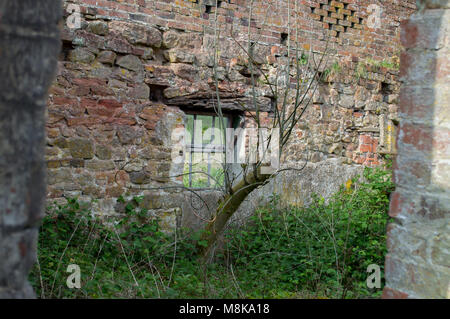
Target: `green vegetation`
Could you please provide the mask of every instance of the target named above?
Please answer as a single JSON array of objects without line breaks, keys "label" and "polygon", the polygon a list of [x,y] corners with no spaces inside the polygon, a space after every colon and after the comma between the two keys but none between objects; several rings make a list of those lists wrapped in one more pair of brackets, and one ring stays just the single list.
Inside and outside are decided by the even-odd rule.
[{"label": "green vegetation", "polygon": [[299,57],[301,58],[298,58],[299,65],[306,65],[308,63],[309,57],[308,55],[302,52],[301,56]]},{"label": "green vegetation", "polygon": [[[356,80],[363,78],[367,78],[369,71],[369,66],[372,71],[377,70],[384,68],[391,70],[399,70],[399,59],[397,56],[393,56],[393,57],[389,59],[379,60],[375,60],[371,58],[368,58],[358,62],[354,71],[353,75]],[[329,79],[339,75],[343,72],[343,68],[340,63],[336,61],[329,67],[324,70],[321,75],[320,80],[324,82],[329,82]]]},{"label": "green vegetation", "polygon": [[[371,291],[366,287],[367,267],[371,264],[377,264],[383,269],[385,250],[385,235],[388,216],[389,194],[394,188],[387,171],[366,169],[364,176],[366,183],[357,183],[356,180],[350,181],[327,203],[320,197],[314,196],[313,204],[308,209],[277,209],[277,198],[273,199],[272,204],[258,212],[248,226],[229,234],[229,249],[232,253],[236,269],[245,269],[246,281],[252,286],[247,286],[246,293],[254,297],[277,297],[301,297],[305,291],[310,295],[315,293],[320,297],[373,297],[381,294],[381,290]],[[270,278],[270,280],[261,280],[261,278]]]},{"label": "green vegetation", "polygon": [[391,70],[399,70],[400,64],[399,66],[399,61],[398,57],[395,57],[395,56],[388,60],[386,59],[381,61],[372,59],[373,58],[368,58],[362,61],[358,62],[357,66],[356,67],[354,75],[357,80],[361,78],[366,78],[368,75],[368,66],[370,66],[372,70],[378,70],[382,68],[385,68]]},{"label": "green vegetation", "polygon": [[[108,225],[91,216],[75,199],[69,200],[66,205],[54,205],[44,219],[39,238],[38,262],[29,277],[39,297],[48,298],[159,298],[355,298],[378,297],[382,289],[369,290],[366,286],[368,264],[377,264],[383,268],[385,251],[385,232],[390,193],[393,189],[389,171],[367,168],[362,179],[350,181],[327,203],[317,195],[309,208],[303,209],[294,208],[281,209],[276,195],[267,207],[261,208],[245,226],[228,231],[214,261],[206,266],[197,256],[197,242],[200,234],[183,231],[171,234],[164,233],[159,228],[157,219],[151,219],[147,211],[139,209],[139,197],[128,203],[120,199],[126,210],[126,216],[117,223],[112,222]],[[69,275],[66,271],[68,264],[78,264],[81,270],[81,289],[68,289],[65,281]]]},{"label": "green vegetation", "polygon": [[321,81],[326,82],[328,81],[329,77],[333,77],[338,75],[342,70],[342,69],[341,65],[337,62],[334,62],[330,67],[325,69],[322,74],[320,78]]},{"label": "green vegetation", "polygon": [[[198,160],[192,164],[191,184],[189,184],[189,163],[184,163],[183,180],[183,184],[185,187],[198,188],[220,188],[224,183],[224,172],[222,164],[220,161],[220,157],[223,154],[211,154],[210,172],[208,173],[207,154],[195,153],[194,160],[201,156],[206,156],[205,161]],[[208,183],[208,174],[210,178]]]},{"label": "green vegetation", "polygon": [[366,64],[370,65],[378,69],[382,67],[389,69],[396,70],[400,69],[399,68],[399,63],[398,58],[395,58],[395,57],[387,61],[386,59],[381,61],[372,59],[373,58],[368,58],[365,60]]},{"label": "green vegetation", "polygon": [[356,80],[358,80],[362,78],[366,78],[368,73],[367,71],[366,64],[362,63],[363,62],[358,62],[357,66],[356,67],[354,77],[355,75]]}]

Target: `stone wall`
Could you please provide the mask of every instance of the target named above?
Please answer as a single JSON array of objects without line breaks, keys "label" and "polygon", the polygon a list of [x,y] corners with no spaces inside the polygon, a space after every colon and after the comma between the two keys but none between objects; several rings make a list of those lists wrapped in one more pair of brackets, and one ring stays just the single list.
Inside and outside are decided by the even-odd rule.
[{"label": "stone wall", "polygon": [[[327,66],[322,69],[323,81],[303,119],[299,124],[282,159],[286,166],[305,160],[316,163],[338,158],[340,163],[352,165],[377,165],[384,161],[384,154],[396,154],[393,139],[398,122],[397,101],[399,87],[397,66],[400,49],[398,25],[415,9],[414,1],[385,1],[379,4],[382,10],[380,25],[371,28],[372,13],[366,9],[373,3],[368,0],[318,1],[292,1],[289,10],[286,1],[255,1],[250,18],[249,1],[238,0],[218,1],[219,7],[215,13],[215,2],[206,0],[177,0],[155,1],[133,0],[85,0],[65,2],[80,9],[81,21],[79,28],[69,27],[67,22],[73,22],[73,15],[67,12],[63,33],[63,45],[57,78],[50,92],[47,126],[48,201],[61,201],[66,197],[78,197],[83,201],[97,200],[92,203],[94,213],[110,216],[121,212],[115,200],[122,194],[147,196],[145,202],[152,213],[163,218],[163,224],[172,227],[183,213],[186,198],[190,196],[173,187],[181,184],[181,179],[173,177],[178,171],[171,161],[171,131],[184,125],[184,111],[188,108],[196,110],[212,110],[212,97],[215,91],[212,68],[212,56],[215,19],[219,22],[220,37],[220,57],[218,64],[219,92],[224,108],[245,116],[241,104],[252,107],[250,79],[245,54],[235,42],[245,43],[248,32],[255,45],[255,61],[261,69],[270,74],[286,66],[286,44],[295,42],[308,53],[324,51],[327,41],[330,57]],[[269,119],[273,98],[263,84],[259,83],[257,103]],[[316,182],[338,184],[340,180],[316,180]],[[297,39],[292,25],[298,26],[301,32]],[[330,40],[324,35],[327,30],[332,30]],[[192,220],[185,216],[178,220]],[[291,32],[286,28],[290,21]]]},{"label": "stone wall", "polygon": [[401,58],[401,79],[403,83],[400,95],[400,129],[397,137],[399,153],[395,164],[395,180],[397,187],[391,199],[390,215],[396,220],[388,226],[388,253],[385,266],[387,285],[384,291],[384,298],[450,298],[450,142],[450,104],[450,2],[446,0],[420,1],[421,11],[402,24],[402,42],[406,49]]},{"label": "stone wall", "polygon": [[[311,203],[312,198],[312,194],[319,194],[326,199],[330,198],[334,194],[339,191],[339,187],[347,182],[357,175],[363,176],[363,165],[346,165],[344,158],[332,158],[317,163],[299,164],[294,168],[301,169],[300,173],[295,170],[288,170],[282,172],[265,185],[255,190],[241,205],[238,210],[229,221],[229,226],[233,226],[240,225],[248,221],[255,209],[270,202],[271,196],[275,194],[279,196],[280,204],[284,206],[288,205],[300,207],[307,206]],[[290,169],[295,166],[289,165]]]}]

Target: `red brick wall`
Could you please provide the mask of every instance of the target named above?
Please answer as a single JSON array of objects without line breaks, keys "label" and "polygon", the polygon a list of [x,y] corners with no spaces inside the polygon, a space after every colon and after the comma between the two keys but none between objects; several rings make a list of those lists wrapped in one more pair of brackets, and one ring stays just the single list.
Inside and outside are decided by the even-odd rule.
[{"label": "red brick wall", "polygon": [[[360,0],[344,0],[340,1],[322,0],[301,0],[299,1],[290,1],[291,23],[297,23],[300,31],[299,41],[306,46],[310,44],[316,49],[324,49],[324,36],[323,29],[336,30],[340,32],[339,36],[332,39],[333,45],[340,55],[347,56],[355,55],[361,57],[369,56],[375,59],[381,59],[389,57],[398,52],[399,22],[411,14],[415,8],[415,0],[380,1]],[[83,13],[90,14],[99,18],[114,19],[143,22],[153,26],[196,32],[211,32],[214,26],[215,12],[215,0],[177,0],[155,1],[133,0],[114,1],[100,0],[65,1],[79,4]],[[225,0],[219,2],[220,6],[217,12],[217,19],[220,24],[233,26],[234,31],[240,34],[247,34],[250,23],[252,34],[260,34],[259,41],[271,45],[280,45],[283,33],[288,33],[287,25],[288,21],[287,17],[288,11],[287,0],[253,1],[253,9],[251,21],[249,21],[249,0]],[[379,28],[370,28],[367,23],[372,12],[368,12],[367,8],[377,3],[381,9],[381,24]],[[295,32],[291,31],[291,38],[293,42],[296,38]]]}]

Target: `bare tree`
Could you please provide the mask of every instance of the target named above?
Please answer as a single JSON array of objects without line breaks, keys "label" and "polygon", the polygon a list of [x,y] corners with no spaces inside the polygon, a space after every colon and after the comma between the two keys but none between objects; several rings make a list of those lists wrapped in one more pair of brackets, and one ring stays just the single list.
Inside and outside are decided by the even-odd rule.
[{"label": "bare tree", "polygon": [[[228,33],[229,37],[247,58],[247,68],[250,74],[252,109],[251,116],[257,133],[252,142],[253,150],[242,165],[242,170],[237,174],[225,157],[223,164],[224,182],[222,189],[223,195],[212,218],[206,225],[202,238],[202,245],[201,250],[204,257],[210,257],[215,243],[230,218],[238,209],[240,205],[254,189],[265,184],[280,172],[290,168],[269,167],[274,158],[279,160],[287,146],[292,133],[311,101],[320,81],[321,75],[328,58],[327,50],[329,37],[325,37],[326,43],[324,52],[315,52],[310,44],[309,50],[304,50],[299,43],[299,24],[297,20],[299,7],[298,1],[287,0],[287,28],[286,51],[282,59],[285,63],[280,63],[274,74],[270,74],[262,68],[256,57],[255,49],[258,44],[259,35],[251,33],[251,23],[249,23],[246,41],[239,41],[233,37],[233,29]],[[215,111],[219,119],[221,130],[225,128],[219,89],[218,68],[218,61],[220,57],[220,45],[223,41],[220,32],[224,28],[218,24],[217,15],[218,7],[216,2],[214,35],[213,70],[216,88],[215,103]],[[262,87],[269,91],[274,105],[274,116],[270,127],[263,123],[258,97],[257,87]],[[248,22],[253,20],[253,0],[249,4],[249,13]],[[223,134],[223,145],[228,145],[230,136]],[[249,106],[241,105],[244,110]],[[261,134],[265,129],[267,133]]]},{"label": "bare tree", "polygon": [[0,5],[0,215],[0,298],[27,298],[34,297],[34,293],[27,280],[28,273],[36,259],[36,245],[39,225],[44,209],[46,168],[44,159],[45,133],[45,114],[47,91],[53,79],[60,45],[58,24],[62,13],[61,2],[56,0],[1,0]]}]

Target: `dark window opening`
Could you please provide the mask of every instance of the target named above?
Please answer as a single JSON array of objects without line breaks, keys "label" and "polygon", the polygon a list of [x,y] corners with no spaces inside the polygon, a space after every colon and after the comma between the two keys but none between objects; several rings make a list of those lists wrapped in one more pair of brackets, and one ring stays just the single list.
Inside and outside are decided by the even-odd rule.
[{"label": "dark window opening", "polygon": [[281,45],[285,45],[287,44],[288,34],[286,33],[281,33],[281,42],[280,40]]},{"label": "dark window opening", "polygon": [[149,84],[150,90],[150,101],[157,102],[164,102],[164,97],[163,92],[168,86],[161,85],[155,84]]},{"label": "dark window opening", "polygon": [[384,82],[382,82],[381,85],[380,91],[382,95],[387,95],[391,94],[391,92],[390,85],[388,83]]},{"label": "dark window opening", "polygon": [[68,57],[70,51],[74,49],[74,47],[72,43],[72,41],[62,40],[61,45],[61,49],[59,57],[59,61],[67,61]]}]

